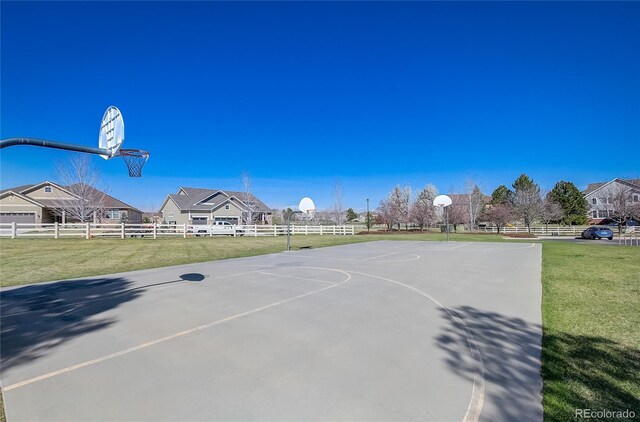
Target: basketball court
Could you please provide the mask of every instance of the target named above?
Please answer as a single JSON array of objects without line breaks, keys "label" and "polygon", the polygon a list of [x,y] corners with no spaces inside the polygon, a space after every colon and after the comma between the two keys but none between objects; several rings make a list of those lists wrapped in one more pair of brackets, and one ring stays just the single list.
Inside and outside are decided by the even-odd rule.
[{"label": "basketball court", "polygon": [[[540,361],[541,325],[541,246],[537,244],[383,241],[319,249],[308,249],[263,256],[149,270],[6,289],[2,290],[2,384],[8,420],[243,420],[425,420],[450,421],[542,420]],[[303,246],[304,238],[292,237],[293,248]]]}]

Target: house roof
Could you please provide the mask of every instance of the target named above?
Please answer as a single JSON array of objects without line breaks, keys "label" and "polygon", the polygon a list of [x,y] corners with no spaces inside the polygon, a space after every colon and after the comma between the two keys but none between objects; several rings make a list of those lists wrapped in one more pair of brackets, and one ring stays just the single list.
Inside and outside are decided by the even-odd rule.
[{"label": "house roof", "polygon": [[[468,195],[466,194],[446,194],[452,199],[452,203],[455,205],[468,204]],[[483,194],[484,203],[487,204],[491,203],[492,198],[491,196]]]},{"label": "house roof", "polygon": [[611,183],[616,182],[624,184],[628,186],[636,189],[640,189],[640,179],[621,179],[617,178],[610,181],[604,182],[592,183],[587,186],[587,190],[586,188],[582,193],[586,196]]},{"label": "house roof", "polygon": [[0,194],[2,194],[9,191],[12,191],[16,193],[21,193],[21,192],[30,188],[34,186],[36,186],[32,184],[27,184],[29,185],[24,185],[6,189],[0,191]]},{"label": "house roof", "polygon": [[[230,200],[233,201],[242,208],[246,207],[244,199],[248,193],[233,191],[228,191],[217,189],[207,189],[201,188],[181,187],[176,194],[169,194],[168,196],[181,210],[202,211],[207,211],[214,210]],[[255,211],[264,212],[268,212],[272,210],[254,195],[249,193],[248,201],[256,202]],[[215,194],[220,194],[217,198]]]},{"label": "house roof", "polygon": [[[36,187],[46,184],[54,185],[67,192],[73,194],[73,186],[76,185],[64,186],[52,182],[46,181],[36,184],[29,184],[7,189],[0,191],[0,195],[10,191],[21,194],[21,196],[28,198],[32,201],[36,201],[23,192],[31,190]],[[140,210],[117,199],[103,192],[89,186],[89,188],[103,195],[104,205],[105,208],[125,208],[141,212]],[[57,199],[38,199],[37,203],[45,207],[54,207],[60,205],[61,200]]]}]

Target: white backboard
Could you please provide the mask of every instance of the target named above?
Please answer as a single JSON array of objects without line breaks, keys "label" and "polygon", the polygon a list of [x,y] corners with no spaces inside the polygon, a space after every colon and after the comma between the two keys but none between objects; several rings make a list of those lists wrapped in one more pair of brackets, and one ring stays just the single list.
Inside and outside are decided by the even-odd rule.
[{"label": "white backboard", "polygon": [[301,199],[301,200],[298,207],[300,211],[306,214],[309,214],[315,212],[315,205],[313,201],[309,198],[305,197]]},{"label": "white backboard", "polygon": [[114,106],[108,107],[103,116],[100,127],[99,138],[99,148],[107,149],[112,153],[109,155],[101,155],[101,158],[108,159],[114,156],[124,141],[124,123],[122,115],[119,109]]},{"label": "white backboard", "polygon": [[451,205],[452,201],[450,197],[446,195],[440,195],[435,198],[434,197],[433,205],[436,206],[441,206],[445,207]]}]

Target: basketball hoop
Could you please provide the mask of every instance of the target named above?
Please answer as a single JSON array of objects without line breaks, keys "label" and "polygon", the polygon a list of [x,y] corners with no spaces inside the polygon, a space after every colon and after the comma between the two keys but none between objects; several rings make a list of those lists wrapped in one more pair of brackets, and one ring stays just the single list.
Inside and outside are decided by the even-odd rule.
[{"label": "basketball hoop", "polygon": [[135,149],[119,149],[116,154],[116,156],[122,157],[128,167],[129,177],[141,177],[142,173],[142,169],[149,157],[149,152],[143,150]]}]

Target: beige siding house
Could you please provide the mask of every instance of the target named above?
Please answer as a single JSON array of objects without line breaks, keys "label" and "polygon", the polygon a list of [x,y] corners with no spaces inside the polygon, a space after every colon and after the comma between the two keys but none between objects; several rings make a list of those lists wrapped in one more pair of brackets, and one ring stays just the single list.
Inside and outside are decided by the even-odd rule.
[{"label": "beige siding house", "polygon": [[[58,222],[62,223],[79,221],[69,209],[77,205],[81,198],[75,193],[75,186],[62,186],[52,182],[46,181],[35,185],[24,185],[0,191],[0,223],[32,223],[40,224]],[[135,208],[117,199],[92,188],[95,198],[99,198],[99,204],[94,206],[90,220],[94,222],[107,223],[119,223],[123,221],[137,223],[142,221],[142,212]]]},{"label": "beige siding house", "polygon": [[162,221],[171,224],[207,225],[217,221],[227,221],[232,224],[267,224],[271,222],[272,211],[263,202],[253,195],[240,192],[195,188],[181,187],[176,194],[168,194],[160,209]]}]

